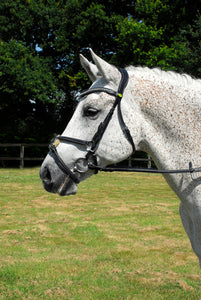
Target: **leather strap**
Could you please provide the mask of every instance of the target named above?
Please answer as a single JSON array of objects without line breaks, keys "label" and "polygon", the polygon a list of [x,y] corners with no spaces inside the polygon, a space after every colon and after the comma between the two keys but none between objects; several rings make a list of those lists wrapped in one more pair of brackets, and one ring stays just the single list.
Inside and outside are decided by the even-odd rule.
[{"label": "leather strap", "polygon": [[[113,105],[103,122],[101,122],[96,133],[95,134],[92,139],[92,143],[90,152],[92,153],[94,152],[104,133],[111,119],[115,109],[118,105],[118,113],[122,128],[123,131],[127,139],[130,143],[132,145],[133,151],[134,153],[135,151],[135,146],[129,130],[124,121],[123,116],[121,110],[121,105],[120,107],[121,100],[123,96],[124,91],[128,83],[128,74],[126,70],[124,69],[118,68],[121,74],[121,79],[119,84],[118,91],[116,92],[110,89],[106,88],[93,88],[80,94],[80,97],[86,96],[92,93],[97,92],[105,92],[116,97]],[[89,153],[86,155],[89,156]]]},{"label": "leather strap", "polygon": [[69,167],[67,167],[63,160],[60,157],[54,144],[50,144],[49,147],[49,148],[54,155],[54,159],[57,164],[62,171],[71,178],[74,182],[78,184],[81,181],[78,178],[78,177],[75,173],[71,171]]},{"label": "leather strap", "polygon": [[51,142],[49,147],[57,164],[63,172],[71,178],[75,183],[79,183],[80,181],[76,173],[70,170],[71,169],[67,166],[59,155],[56,148],[60,141],[73,143],[86,146],[90,148],[87,153],[86,158],[89,162],[89,157],[93,157],[95,161],[96,156],[94,155],[95,149],[96,151],[97,146],[101,140],[104,133],[113,115],[115,108],[118,107],[118,113],[119,119],[121,123],[122,129],[127,139],[132,146],[134,153],[135,151],[135,146],[129,130],[124,121],[123,118],[120,105],[123,94],[128,82],[128,74],[126,70],[119,68],[121,74],[121,78],[117,92],[107,88],[92,88],[80,94],[80,97],[84,97],[92,93],[101,92],[105,92],[116,97],[113,105],[103,122],[99,126],[97,131],[93,137],[91,141],[88,141],[70,137],[61,136],[57,136],[55,140]]}]

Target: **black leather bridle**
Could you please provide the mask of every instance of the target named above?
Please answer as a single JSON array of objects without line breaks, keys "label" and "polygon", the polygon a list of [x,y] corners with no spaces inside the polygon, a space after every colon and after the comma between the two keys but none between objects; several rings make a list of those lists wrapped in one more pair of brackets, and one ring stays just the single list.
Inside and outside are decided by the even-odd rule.
[{"label": "black leather bridle", "polygon": [[[104,133],[111,119],[117,106],[118,112],[118,116],[121,126],[123,132],[125,136],[131,145],[134,153],[135,151],[135,145],[132,138],[129,130],[124,121],[121,109],[121,101],[123,94],[128,82],[128,74],[126,70],[119,68],[121,74],[121,78],[117,92],[111,89],[102,87],[98,88],[92,88],[80,94],[78,98],[82,98],[90,94],[95,93],[104,92],[115,97],[115,100],[112,107],[105,118],[100,124],[97,131],[93,137],[91,141],[88,141],[75,138],[62,136],[58,136],[50,143],[49,148],[54,157],[55,161],[62,171],[72,179],[75,183],[79,183],[79,177],[77,173],[84,173],[88,168],[96,170],[97,162],[95,154],[98,145],[101,140]],[[80,145],[84,145],[88,150],[85,158],[81,158],[76,161],[73,171],[67,166],[59,155],[56,148],[60,142],[66,142]],[[79,166],[82,165],[82,167]]]},{"label": "black leather bridle", "polygon": [[[201,172],[201,168],[193,168],[190,161],[188,169],[172,170],[163,170],[136,168],[128,167],[130,168],[116,167],[107,167],[103,168],[97,165],[97,161],[95,153],[105,131],[111,119],[116,108],[117,108],[119,121],[123,132],[125,136],[131,145],[134,153],[135,151],[135,145],[129,130],[124,121],[121,109],[121,102],[123,95],[125,89],[128,83],[128,79],[129,79],[127,71],[124,69],[118,68],[121,74],[121,78],[118,89],[117,91],[107,88],[102,87],[98,88],[92,88],[80,94],[78,98],[82,98],[90,94],[104,92],[115,97],[115,100],[112,107],[105,118],[103,122],[101,122],[96,132],[91,141],[88,141],[70,137],[62,136],[58,136],[50,142],[49,148],[52,156],[59,167],[63,172],[77,184],[80,182],[80,173],[86,173],[89,169],[93,170],[97,173],[98,171],[111,172],[115,171],[132,172],[162,173],[190,173],[193,180],[195,180],[194,176],[194,172]],[[85,146],[87,150],[86,158],[79,158],[74,164],[73,168],[71,169],[67,166],[59,155],[57,149],[56,149],[60,142],[65,142]]]}]

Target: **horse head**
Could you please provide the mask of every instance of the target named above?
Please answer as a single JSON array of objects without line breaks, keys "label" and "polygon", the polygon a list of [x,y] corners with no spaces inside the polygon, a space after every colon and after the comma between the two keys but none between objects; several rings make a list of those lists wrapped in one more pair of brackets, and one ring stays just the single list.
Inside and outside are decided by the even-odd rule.
[{"label": "horse head", "polygon": [[[84,56],[80,55],[81,66],[83,66],[92,82],[90,89],[86,92],[80,94],[80,100],[74,113],[64,132],[50,143],[50,150],[41,167],[40,174],[45,189],[50,192],[57,193],[61,195],[68,195],[77,193],[77,184],[94,174],[96,172],[89,166],[93,164],[103,167],[124,160],[131,155],[134,150],[134,144],[130,133],[124,122],[120,105],[122,98],[128,99],[131,95],[127,86],[128,80],[128,75],[126,70],[119,69],[103,60],[90,49],[93,60],[95,64],[89,62]],[[125,117],[129,116],[130,110],[129,105],[127,101],[123,101],[123,113]],[[130,119],[126,118],[127,122]]]}]

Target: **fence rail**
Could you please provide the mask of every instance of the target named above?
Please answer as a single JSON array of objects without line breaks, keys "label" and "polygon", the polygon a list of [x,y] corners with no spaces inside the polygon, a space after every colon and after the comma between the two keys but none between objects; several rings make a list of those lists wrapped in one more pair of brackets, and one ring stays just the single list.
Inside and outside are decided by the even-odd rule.
[{"label": "fence rail", "polygon": [[3,161],[19,161],[20,163],[19,167],[22,169],[24,168],[24,162],[27,161],[41,161],[45,158],[43,157],[26,157],[25,154],[25,148],[32,147],[46,147],[49,145],[47,144],[39,143],[41,144],[29,143],[30,144],[26,143],[0,143],[0,146],[1,148],[14,147],[16,148],[19,147],[19,156],[5,157],[4,156],[0,157],[0,160]]},{"label": "fence rail", "polygon": [[[19,156],[12,156],[6,157],[4,156],[0,157],[0,161],[18,161],[20,162],[19,166],[21,170],[22,168],[23,170],[25,161],[43,161],[44,159],[44,157],[26,157],[25,154],[25,148],[32,147],[46,147],[47,149],[48,144],[42,143],[37,144],[33,143],[27,144],[29,143],[0,143],[0,148],[15,147],[19,147]],[[128,164],[128,166],[132,166],[132,162],[135,161],[142,162],[146,162],[147,164],[147,168],[151,168],[151,165],[153,161],[149,155],[148,154],[148,158],[141,158],[131,157],[127,160]]]}]

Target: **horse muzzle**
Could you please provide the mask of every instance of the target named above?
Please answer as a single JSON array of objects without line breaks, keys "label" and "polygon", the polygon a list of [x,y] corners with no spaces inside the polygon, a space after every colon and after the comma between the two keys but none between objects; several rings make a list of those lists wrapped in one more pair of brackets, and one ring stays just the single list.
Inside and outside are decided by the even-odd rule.
[{"label": "horse muzzle", "polygon": [[44,189],[49,192],[52,193],[56,193],[62,196],[67,195],[76,194],[77,190],[77,185],[69,176],[65,174],[55,165],[54,161],[51,160],[47,157],[45,161],[43,163],[40,170],[40,177],[43,183]]},{"label": "horse muzzle", "polygon": [[[55,158],[54,153],[50,152],[46,159],[44,161],[41,167],[40,172],[40,177],[43,183],[45,190],[52,193],[57,193],[62,196],[76,194],[77,190],[77,186],[79,182],[94,174],[96,172],[89,169],[89,163],[88,159],[84,158],[78,158],[70,167],[65,164],[61,158],[57,161]],[[91,159],[90,162],[93,160]],[[93,159],[94,162],[94,157]]]}]

